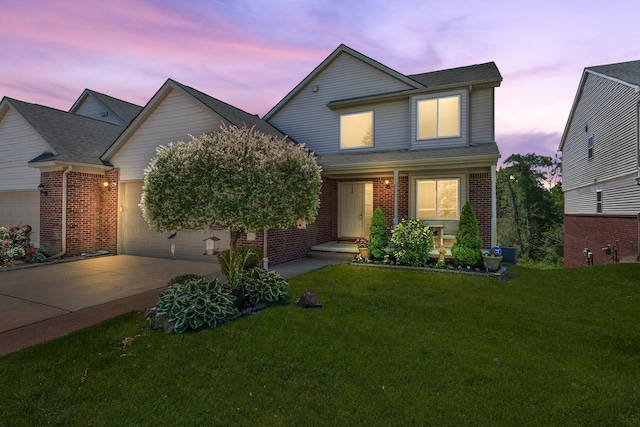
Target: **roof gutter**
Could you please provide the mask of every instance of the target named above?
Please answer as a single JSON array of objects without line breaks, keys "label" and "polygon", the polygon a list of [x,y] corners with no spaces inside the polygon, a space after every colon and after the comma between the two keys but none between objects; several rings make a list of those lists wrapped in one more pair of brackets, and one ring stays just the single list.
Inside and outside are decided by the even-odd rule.
[{"label": "roof gutter", "polygon": [[48,260],[55,259],[59,258],[65,255],[67,251],[66,244],[67,218],[67,177],[68,173],[72,171],[72,165],[69,165],[63,173],[62,188],[62,224],[61,251],[58,253],[48,258]]}]

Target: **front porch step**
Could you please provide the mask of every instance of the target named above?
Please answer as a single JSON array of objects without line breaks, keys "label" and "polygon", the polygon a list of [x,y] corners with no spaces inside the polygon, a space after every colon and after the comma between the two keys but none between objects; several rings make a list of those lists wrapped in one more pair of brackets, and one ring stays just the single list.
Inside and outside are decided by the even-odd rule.
[{"label": "front porch step", "polygon": [[337,252],[331,252],[312,250],[306,255],[311,258],[323,259],[328,260],[332,260],[340,262],[349,262],[353,259],[355,254],[351,253]]}]

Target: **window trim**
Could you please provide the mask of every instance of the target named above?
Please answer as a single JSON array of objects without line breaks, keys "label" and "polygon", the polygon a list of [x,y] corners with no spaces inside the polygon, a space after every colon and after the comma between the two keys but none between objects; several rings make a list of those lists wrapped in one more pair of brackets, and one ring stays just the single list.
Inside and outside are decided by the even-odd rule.
[{"label": "window trim", "polygon": [[[458,94],[454,94],[450,95],[445,95],[429,98],[416,99],[416,108],[415,112],[416,124],[416,141],[429,141],[453,138],[460,138],[462,135],[462,95]],[[458,102],[458,125],[457,134],[454,135],[440,136],[438,126],[440,110],[440,99],[457,98]],[[436,112],[436,135],[433,137],[420,137],[420,103],[427,101],[437,101]]]},{"label": "window trim", "polygon": [[[461,212],[462,190],[461,185],[463,180],[459,177],[439,177],[435,178],[429,177],[416,177],[414,180],[414,196],[413,207],[416,219],[431,221],[459,221]],[[457,210],[456,217],[452,218],[442,218],[437,216],[438,212],[437,197],[437,185],[438,181],[457,181]],[[436,181],[436,217],[420,217],[419,214],[418,204],[419,200],[419,181]]]},{"label": "window trim", "polygon": [[[374,131],[375,119],[375,115],[374,110],[366,110],[362,111],[340,114],[339,117],[339,150],[352,150],[373,148],[375,145]],[[342,119],[343,117],[359,115],[363,115],[366,114],[370,114],[371,118],[371,144],[367,146],[343,147],[343,126]]]}]

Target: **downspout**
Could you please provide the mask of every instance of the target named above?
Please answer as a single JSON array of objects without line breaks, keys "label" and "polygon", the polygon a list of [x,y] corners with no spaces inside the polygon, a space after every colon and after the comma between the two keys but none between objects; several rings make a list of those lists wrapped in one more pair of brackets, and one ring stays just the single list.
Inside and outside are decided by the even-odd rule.
[{"label": "downspout", "polygon": [[491,245],[492,247],[497,245],[497,217],[496,184],[496,166],[492,164],[491,169],[491,224]]},{"label": "downspout", "polygon": [[62,188],[62,227],[61,250],[60,252],[48,258],[49,260],[54,259],[60,258],[66,254],[66,240],[67,218],[67,177],[68,173],[72,171],[72,165],[69,165],[63,173]]},{"label": "downspout", "polygon": [[269,264],[267,252],[268,248],[267,240],[268,230],[267,228],[264,228],[263,235],[263,268],[268,271],[268,262]]},{"label": "downspout", "polygon": [[398,184],[399,174],[398,170],[394,170],[394,202],[394,215],[393,222],[394,226],[398,224]]}]

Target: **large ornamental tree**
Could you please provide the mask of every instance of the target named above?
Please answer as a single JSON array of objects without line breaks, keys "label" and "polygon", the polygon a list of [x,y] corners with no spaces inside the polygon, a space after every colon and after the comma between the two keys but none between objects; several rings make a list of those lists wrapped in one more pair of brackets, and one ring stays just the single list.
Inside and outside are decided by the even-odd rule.
[{"label": "large ornamental tree", "polygon": [[257,131],[253,128],[222,125],[220,131],[192,138],[191,142],[173,142],[165,146],[158,147],[156,156],[145,170],[144,186],[140,206],[146,222],[158,233],[173,232],[188,229],[203,229],[224,228],[230,230],[230,262],[232,263],[238,239],[249,229],[257,230],[265,228],[283,229],[293,225],[301,217],[309,223],[314,221],[318,211],[321,182],[321,169],[316,163],[314,155],[303,145]]}]

